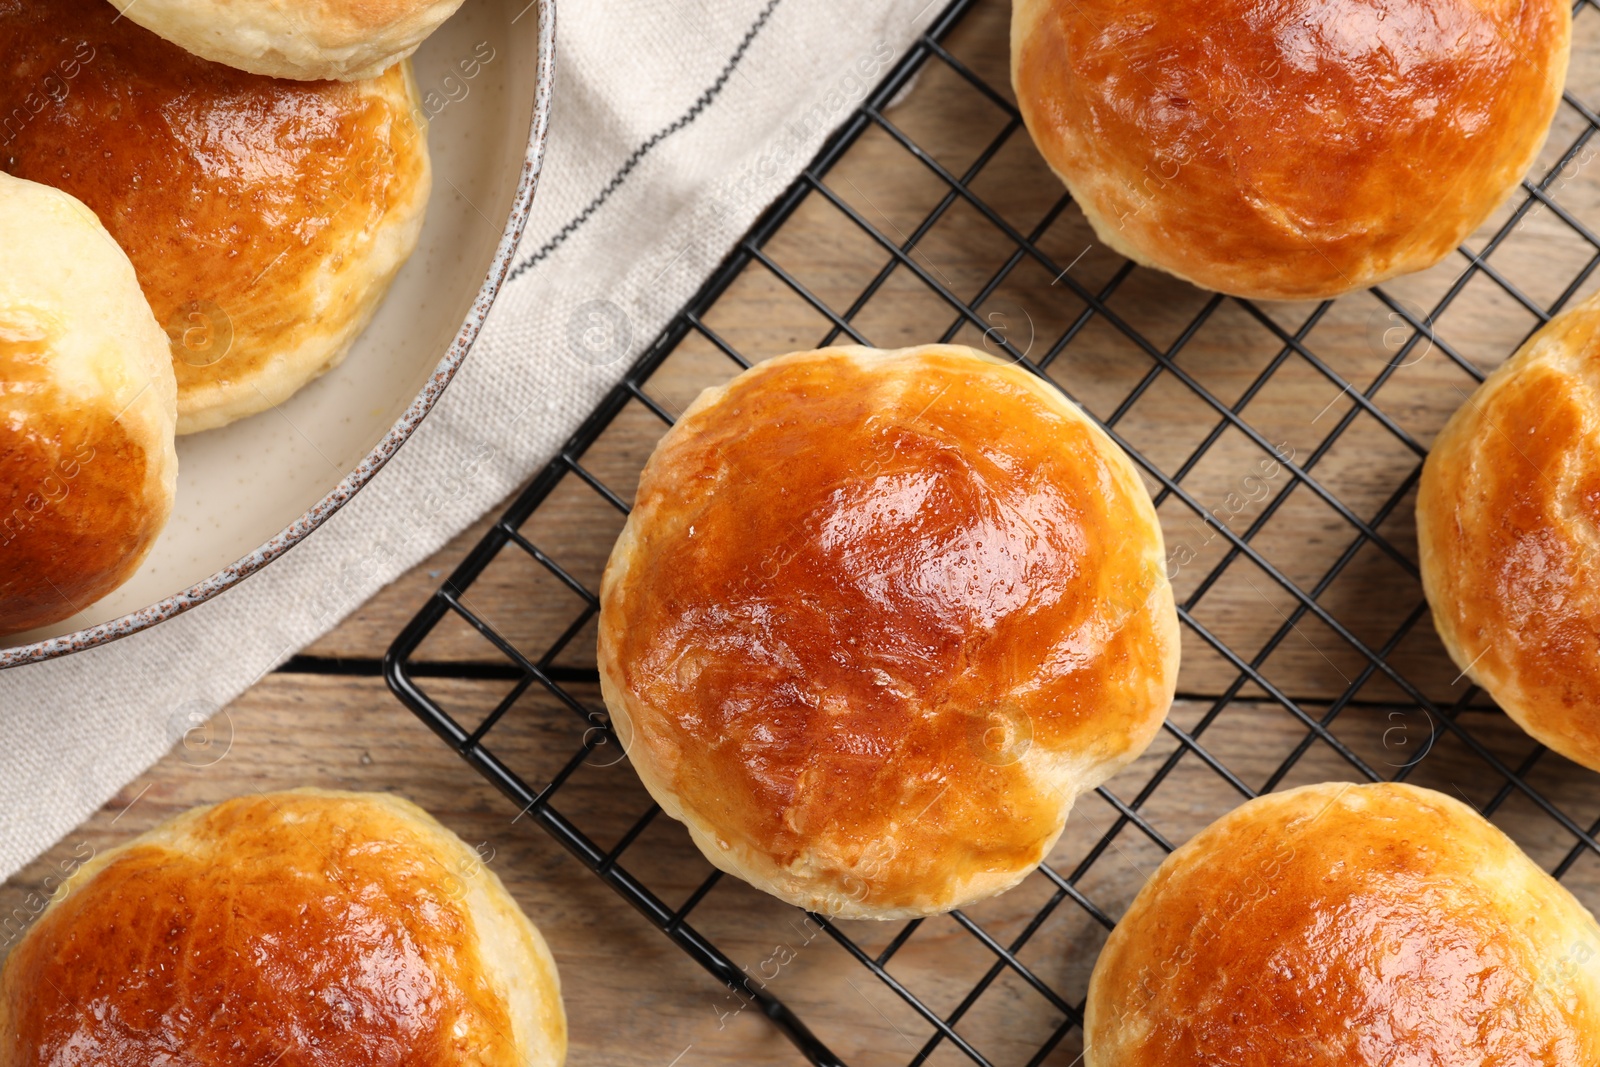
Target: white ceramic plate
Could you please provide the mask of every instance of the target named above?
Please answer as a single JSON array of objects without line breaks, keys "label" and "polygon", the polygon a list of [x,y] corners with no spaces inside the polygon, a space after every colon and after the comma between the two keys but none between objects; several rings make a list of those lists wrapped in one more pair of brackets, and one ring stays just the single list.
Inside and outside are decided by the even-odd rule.
[{"label": "white ceramic plate", "polygon": [[540,166],[548,116],[554,41],[554,0],[470,0],[424,44],[415,57],[416,77],[429,115],[434,186],[418,251],[402,270],[373,323],[341,365],[279,407],[215,431],[179,438],[178,496],[173,517],[142,568],[119,590],[57,626],[0,639],[0,669],[77,651],[148,627],[222,592],[280,555],[339,508],[373,475],[420,423],[470,347],[503,279],[529,210]]}]

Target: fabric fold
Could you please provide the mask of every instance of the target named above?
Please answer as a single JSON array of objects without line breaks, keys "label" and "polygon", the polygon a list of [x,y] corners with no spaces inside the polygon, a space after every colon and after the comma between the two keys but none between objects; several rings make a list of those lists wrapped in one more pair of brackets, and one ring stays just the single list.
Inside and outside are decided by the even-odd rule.
[{"label": "fabric fold", "polygon": [[644,3],[562,5],[551,137],[533,213],[512,272],[474,350],[433,412],[384,470],[340,512],[278,561],[215,600],[147,631],[91,651],[0,673],[0,711],[9,741],[0,763],[0,877],[7,877],[62,837],[224,705],[501,501],[541,467],[771,203],[939,12],[929,0],[891,0],[870,5],[829,0],[654,0]]}]

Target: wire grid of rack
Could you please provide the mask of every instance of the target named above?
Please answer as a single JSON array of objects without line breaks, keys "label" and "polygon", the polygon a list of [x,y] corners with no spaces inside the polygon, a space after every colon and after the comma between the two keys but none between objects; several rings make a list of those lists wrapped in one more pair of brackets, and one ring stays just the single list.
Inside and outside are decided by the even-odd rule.
[{"label": "wire grid of rack", "polygon": [[[1238,802],[1292,781],[1297,768],[1331,756],[1335,774],[1356,780],[1405,779],[1444,759],[1443,777],[1492,818],[1515,804],[1541,826],[1530,849],[1560,878],[1600,848],[1600,796],[1573,768],[1511,731],[1478,691],[1441,672],[1406,524],[1425,451],[1410,410],[1446,369],[1464,377],[1431,429],[1495,361],[1577,296],[1600,264],[1600,237],[1564,200],[1588,156],[1600,119],[1570,86],[1546,155],[1521,190],[1419,302],[1392,286],[1365,294],[1366,361],[1326,355],[1361,334],[1361,316],[1333,332],[1342,302],[1264,307],[1200,293],[1174,324],[1146,330],[1116,303],[1136,269],[1120,259],[1090,283],[1045,238],[1073,209],[1058,187],[1032,226],[1022,229],[979,187],[986,167],[1027,136],[1007,95],[946,46],[981,0],[956,0],[920,38],[441,587],[391,647],[385,670],[394,692],[466,760],[703,967],[770,1018],[814,1064],[843,1062],[800,1016],[696,928],[697,911],[723,876],[713,872],[674,907],[628,867],[629,850],[659,814],[652,805],[608,848],[586,834],[583,811],[563,811],[564,788],[612,738],[579,637],[591,633],[598,604],[593,580],[578,577],[524,532],[557,487],[577,483],[623,515],[627,497],[585,465],[586,455],[625,410],[647,410],[665,431],[672,407],[652,393],[653,378],[691,339],[726,356],[726,377],[775,352],[743,353],[711,324],[717,305],[749,270],[764,271],[826,323],[820,342],[874,343],[869,308],[887,285],[909,285],[935,298],[953,320],[942,339],[978,339],[1061,383],[1142,466],[1173,544],[1174,510],[1205,540],[1179,587],[1179,614],[1186,631],[1180,702],[1190,710],[1166,723],[1166,746],[1097,792],[1110,820],[1070,866],[1042,866],[1043,901],[1002,937],[965,913],[952,918],[981,947],[989,966],[952,1006],[932,1006],[893,966],[923,921],[905,922],[878,947],[844,924],[809,918],[920,1019],[928,1035],[907,1057],[916,1065],[954,1050],[961,1061],[998,1062],[963,1026],[969,1011],[1002,976],[1021,984],[1057,1019],[1025,1060],[1032,1065],[1067,1050],[1082,1021],[1082,993],[1060,989],[1024,951],[1043,925],[1069,902],[1103,930],[1116,918],[1083,887],[1097,863],[1141,837],[1164,853],[1174,846],[1150,811],[1177,769],[1201,767]],[[853,300],[830,303],[783,266],[773,249],[797,213],[818,201],[847,217],[867,240],[876,267]],[[572,619],[547,647],[523,647],[471,606],[469,590],[502,553],[525,554],[573,596]],[[956,169],[885,113],[931,67],[964,86],[1000,115],[999,130]],[[418,649],[451,617],[468,625],[508,668],[509,692],[479,723],[466,725],[430,689]],[[829,179],[868,136],[935,180],[939,194],[918,225],[897,228]],[[495,732],[529,690],[547,693],[577,717],[583,732],[569,760],[545,780],[531,780],[497,754]],[[1022,269],[1039,270],[1081,307],[1044,347],[997,326],[996,295]],[[1005,251],[982,285],[961,293],[925,252],[932,234],[955,211],[1001,238]],[[1226,315],[1270,342],[1231,397],[1185,358],[1211,323]],[[1287,752],[1250,780],[1219,752],[1227,713],[1261,706],[1294,728]],[[1135,374],[1106,396],[1078,397],[1071,374],[1055,374],[1093,330],[1120,336]],[[1574,248],[1538,286],[1521,284],[1497,258],[1537,216],[1548,246],[1552,227],[1564,227]],[[1227,448],[1252,457],[1267,494],[1191,492],[1210,454]],[[1305,400],[1308,378],[1333,399],[1300,429],[1310,449],[1286,448],[1255,413]],[[1310,663],[1320,656],[1340,679],[1322,695],[1299,696],[1280,684],[1279,658],[1292,646]],[[1360,463],[1338,463],[1341,442],[1381,440],[1398,457],[1355,493],[1340,490]],[[1310,501],[1322,509],[1310,539],[1292,521],[1288,547],[1266,548],[1274,520]],[[1184,395],[1199,441],[1162,452],[1162,426],[1176,423],[1177,393]],[[1485,304],[1504,326],[1485,340],[1471,318],[1452,340],[1451,308]],[[1222,592],[1239,570],[1260,601],[1252,627],[1236,633],[1241,601]],[[1165,397],[1142,436],[1131,413],[1158,394]],[[1299,373],[1300,391],[1269,403],[1276,378]],[[1600,4],[1583,0],[1573,9],[1586,30],[1600,22]],[[1399,376],[1426,363],[1432,369],[1408,391]],[[1190,678],[1191,660],[1209,664],[1214,684]],[[1364,717],[1364,742],[1342,730],[1352,716]],[[1363,574],[1361,590],[1339,592],[1342,577]],[[1221,615],[1206,612],[1207,597],[1221,598]],[[1411,728],[1397,753],[1390,735]]]}]

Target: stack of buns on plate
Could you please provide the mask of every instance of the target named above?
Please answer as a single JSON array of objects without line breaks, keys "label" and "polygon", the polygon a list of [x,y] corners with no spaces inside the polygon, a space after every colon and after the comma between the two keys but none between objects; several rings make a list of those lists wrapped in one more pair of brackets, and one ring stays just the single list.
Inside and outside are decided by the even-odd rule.
[{"label": "stack of buns on plate", "polygon": [[[277,406],[344,359],[418,241],[432,184],[425,118],[407,56],[460,2],[371,5],[337,0],[310,5],[139,0],[116,7],[104,0],[0,0],[0,209],[17,229],[0,259],[0,339],[8,420],[0,430],[0,635],[68,619],[136,571],[172,509],[172,436],[216,428]],[[103,228],[84,267],[58,251],[84,243],[81,218],[29,208],[42,199],[34,184],[74,197]],[[134,291],[96,308],[106,259],[138,278]],[[64,331],[88,317],[108,340],[91,354]],[[151,318],[165,338],[166,358],[151,359]],[[163,428],[141,414],[153,402],[171,407]],[[77,456],[83,478],[56,468],[57,456]],[[149,393],[125,413],[128,380]],[[29,382],[40,374],[54,380],[50,391]]]}]

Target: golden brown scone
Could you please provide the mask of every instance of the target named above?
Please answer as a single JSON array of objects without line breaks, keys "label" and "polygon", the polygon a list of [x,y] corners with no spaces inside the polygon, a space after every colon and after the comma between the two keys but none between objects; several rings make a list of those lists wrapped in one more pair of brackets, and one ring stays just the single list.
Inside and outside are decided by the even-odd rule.
[{"label": "golden brown scone", "polygon": [[1436,264],[1482,223],[1532,165],[1558,106],[1567,65],[1572,20],[1567,0],[1292,0],[1271,4],[1228,0],[1015,0],[1012,28],[1012,76],[1020,111],[1045,160],[1066,184],[1102,242],[1119,253],[1209,289],[1251,298],[1294,299],[1330,297]]},{"label": "golden brown scone", "polygon": [[890,352],[840,347],[775,358],[700,396],[658,446],[641,475],[636,502],[603,576],[599,636],[602,694],[642,782],[667,814],[683,821],[710,862],[785,900],[836,917],[892,918],[943,912],[1008,889],[1025,877],[1057,840],[1074,799],[1139,755],[1157,732],[1174,693],[1180,641],[1157,517],[1131,460],[1057,390],[1024,369],[959,346],[936,345]]},{"label": "golden brown scone", "polygon": [[114,590],[138,568],[168,520],[175,496],[177,463],[174,440],[176,390],[166,339],[154,320],[128,259],[86,206],[56,190],[0,174],[0,634],[16,633],[64,620]]},{"label": "golden brown scone", "polygon": [[431,185],[425,126],[407,64],[360,83],[292,83],[259,77],[196,58],[122,18],[104,0],[0,0],[0,170],[64,189],[90,205],[130,256],[156,317],[170,336],[179,388],[179,433],[210,429],[272,407],[339,362],[368,322],[398,269],[416,246]]},{"label": "golden brown scone", "polygon": [[441,24],[461,6],[462,0],[187,0],[111,0],[127,18],[200,57],[260,75],[299,80],[349,80],[375,77],[409,56]]},{"label": "golden brown scone", "polygon": [[13,950],[0,977],[0,1067],[72,1064],[124,1067],[274,1065],[281,1067],[558,1067],[566,1053],[565,1021],[555,966],[541,935],[474,851],[415,805],[390,795],[305,790],[243,797],[181,814],[125,846],[98,855],[75,872]]},{"label": "golden brown scone", "polygon": [[1437,1067],[1588,1067],[1600,1061],[1600,927],[1569,892],[1531,862],[1511,840],[1471,809],[1447,795],[1406,785],[1329,783],[1269,794],[1232,811],[1167,857],[1111,933],[1092,974],[1085,1018],[1085,1067],[1394,1067],[1401,1064]]},{"label": "golden brown scone", "polygon": [[1424,465],[1417,503],[1417,526],[1422,579],[1437,631],[1453,660],[1534,738],[1580,764],[1600,770],[1600,461],[1600,295],[1555,318],[1497,370],[1461,406],[1437,438]]}]

